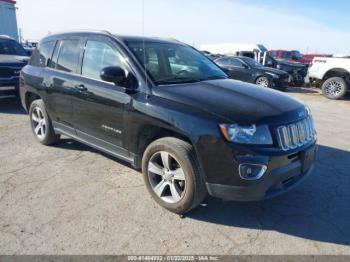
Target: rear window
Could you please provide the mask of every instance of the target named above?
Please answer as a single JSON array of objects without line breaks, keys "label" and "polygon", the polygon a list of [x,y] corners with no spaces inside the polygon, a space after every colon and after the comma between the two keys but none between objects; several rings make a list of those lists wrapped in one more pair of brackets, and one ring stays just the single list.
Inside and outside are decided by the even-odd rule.
[{"label": "rear window", "polygon": [[52,55],[52,53],[56,43],[56,41],[50,41],[46,42],[40,43],[40,45],[33,53],[31,59],[29,63],[32,65],[43,67],[45,67],[50,63]]},{"label": "rear window", "polygon": [[19,43],[12,39],[0,39],[0,54],[5,55],[14,55],[23,56],[27,56],[27,52],[25,50]]}]

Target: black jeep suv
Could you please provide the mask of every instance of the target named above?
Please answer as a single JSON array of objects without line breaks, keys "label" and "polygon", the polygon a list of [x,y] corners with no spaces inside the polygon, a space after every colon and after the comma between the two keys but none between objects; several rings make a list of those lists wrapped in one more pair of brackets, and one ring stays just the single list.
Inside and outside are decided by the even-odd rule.
[{"label": "black jeep suv", "polygon": [[27,63],[29,59],[28,54],[22,46],[17,42],[13,39],[6,36],[0,36],[0,98],[10,97],[14,95],[18,94],[19,80],[19,74],[21,70]]},{"label": "black jeep suv", "polygon": [[61,135],[65,135],[126,161],[137,169],[141,168],[147,188],[156,201],[162,206],[176,213],[185,213],[201,203],[207,194],[224,199],[247,201],[268,198],[286,191],[300,182],[312,169],[316,148],[316,135],[310,111],[304,104],[277,91],[259,88],[253,85],[229,79],[219,67],[192,47],[176,41],[151,38],[117,36],[101,32],[77,32],[49,36],[41,41],[38,48],[33,54],[29,64],[22,70],[20,92],[22,104],[29,112],[31,126],[35,137],[43,144],[48,145],[57,142]]}]

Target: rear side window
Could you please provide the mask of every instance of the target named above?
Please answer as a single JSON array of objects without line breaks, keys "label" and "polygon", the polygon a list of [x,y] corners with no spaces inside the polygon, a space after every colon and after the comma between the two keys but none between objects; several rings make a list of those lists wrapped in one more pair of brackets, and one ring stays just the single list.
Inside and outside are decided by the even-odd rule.
[{"label": "rear side window", "polygon": [[[61,70],[67,72],[76,72],[77,66],[79,62],[79,40],[62,40],[60,43],[59,51],[57,48],[58,54],[57,63],[55,63],[55,60],[51,63],[56,69]],[[53,59],[56,59],[55,58],[55,54],[54,53]],[[55,52],[56,54],[56,49]]]},{"label": "rear side window", "polygon": [[40,43],[39,47],[33,53],[30,62],[30,64],[35,66],[46,67],[50,62],[52,54],[54,47],[55,47],[56,41],[46,41],[48,42],[44,42]]}]

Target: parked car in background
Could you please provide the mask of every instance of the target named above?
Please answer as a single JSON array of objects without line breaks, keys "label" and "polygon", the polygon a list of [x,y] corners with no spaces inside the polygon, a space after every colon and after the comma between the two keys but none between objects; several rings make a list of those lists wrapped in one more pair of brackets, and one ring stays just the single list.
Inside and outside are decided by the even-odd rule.
[{"label": "parked car in background", "polygon": [[252,58],[259,63],[266,67],[269,67],[278,69],[287,72],[289,75],[289,81],[290,85],[295,86],[300,86],[304,84],[304,79],[307,73],[307,70],[308,66],[300,63],[292,62],[284,60],[276,59],[272,57],[266,52],[257,52],[245,51],[241,51],[237,53],[240,56],[248,57]]},{"label": "parked car in background", "polygon": [[242,81],[252,83],[264,87],[279,88],[283,88],[288,87],[289,75],[287,72],[281,70],[268,67],[265,67],[251,58],[242,56],[227,56],[215,60],[215,63],[219,65],[231,78]]},{"label": "parked car in background", "polygon": [[118,36],[103,32],[78,32],[48,36],[40,42],[39,49],[34,51],[30,63],[22,69],[20,94],[23,107],[28,110],[32,131],[38,142],[47,145],[57,142],[62,134],[121,159],[142,170],[146,187],[157,203],[175,213],[183,214],[200,204],[208,193],[213,196],[226,199],[245,201],[260,200],[278,195],[296,186],[311,172],[316,154],[316,135],[310,110],[303,103],[277,91],[231,80],[217,65],[193,48],[177,41],[142,37]]},{"label": "parked car in background", "polygon": [[308,65],[311,63],[314,57],[329,57],[332,55],[324,54],[301,54],[299,51],[295,50],[288,51],[286,50],[270,50],[269,49],[268,54],[275,59],[284,60],[292,62],[296,62]]},{"label": "parked car in background", "polygon": [[21,69],[26,65],[29,59],[28,55],[24,48],[15,40],[7,36],[0,36],[0,98],[4,98],[11,97],[18,94],[19,81],[19,77]]},{"label": "parked car in background", "polygon": [[326,54],[304,54],[300,62],[305,63],[303,64],[308,64],[308,65],[312,63],[312,60],[316,57],[332,57],[332,55]]},{"label": "parked car in background", "polygon": [[211,52],[207,51],[200,51],[200,52],[211,60],[214,61],[214,60],[224,56],[225,55],[217,54],[212,54]]},{"label": "parked car in background", "polygon": [[328,98],[333,99],[338,99],[342,98],[349,92],[350,88],[350,58],[332,58],[318,57],[313,59],[311,66],[309,67],[308,74],[307,78],[311,85],[320,86],[324,95]]},{"label": "parked car in background", "polygon": [[38,44],[38,42],[33,40],[27,40],[23,43],[22,44],[23,48],[26,50],[29,55],[31,55],[34,49],[37,48]]},{"label": "parked car in background", "polygon": [[267,53],[271,56],[276,59],[280,59],[290,61],[297,62],[301,62],[301,60],[303,57],[303,56],[299,51],[295,50],[290,51],[284,50],[269,50]]},{"label": "parked car in background", "polygon": [[221,43],[217,44],[204,44],[200,46],[200,50],[206,50],[206,51],[214,54],[229,55],[237,55],[237,52],[243,51],[256,52],[264,52],[268,51],[266,47],[262,44],[252,44],[232,43]]}]

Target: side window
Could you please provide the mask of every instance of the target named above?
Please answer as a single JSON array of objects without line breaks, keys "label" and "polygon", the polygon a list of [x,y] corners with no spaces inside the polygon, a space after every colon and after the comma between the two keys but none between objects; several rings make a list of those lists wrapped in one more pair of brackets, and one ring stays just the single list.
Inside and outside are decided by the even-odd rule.
[{"label": "side window", "polygon": [[52,53],[56,43],[56,41],[49,41],[47,42],[41,43],[39,47],[39,66],[44,67],[46,67],[50,61],[51,59]]},{"label": "side window", "polygon": [[55,47],[54,52],[52,56],[52,58],[48,65],[50,66],[48,67],[55,68],[56,68],[57,64],[58,54],[61,44],[61,41],[57,41],[57,43]]},{"label": "side window", "polygon": [[217,64],[221,65],[222,66],[229,66],[230,65],[229,60],[228,58],[222,58],[218,60],[217,59]]},{"label": "side window", "polygon": [[271,54],[272,57],[277,58],[277,52],[276,51],[272,51]]},{"label": "side window", "polygon": [[62,40],[60,46],[57,62],[56,68],[63,71],[70,72],[75,72],[79,61],[79,50],[78,48],[79,44],[79,40]]},{"label": "side window", "polygon": [[85,48],[83,61],[82,66],[82,75],[91,78],[100,80],[100,73],[103,68],[110,66],[118,66],[124,68],[122,55],[115,49],[114,49],[106,43],[97,41],[89,40],[86,44]]},{"label": "side window", "polygon": [[244,66],[243,65],[241,61],[239,59],[231,58],[230,61],[230,65],[240,67]]}]

